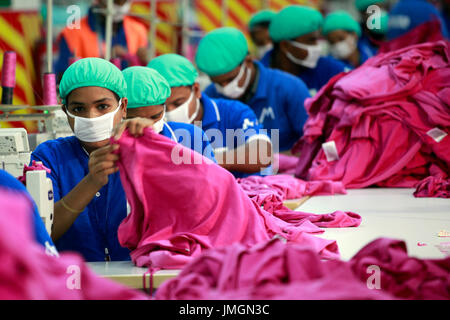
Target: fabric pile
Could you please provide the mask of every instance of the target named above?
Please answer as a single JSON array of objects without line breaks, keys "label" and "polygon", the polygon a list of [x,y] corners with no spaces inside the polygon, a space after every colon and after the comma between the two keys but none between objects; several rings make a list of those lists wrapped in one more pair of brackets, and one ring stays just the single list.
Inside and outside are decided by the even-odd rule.
[{"label": "fabric pile", "polygon": [[385,187],[415,187],[419,182],[432,174],[431,166],[439,167],[442,172],[450,172],[450,79],[450,56],[447,42],[439,41],[416,45],[373,57],[360,67],[348,73],[335,76],[315,97],[308,100],[305,106],[310,116],[304,127],[305,134],[294,147],[294,153],[301,153],[296,172],[296,177],[306,180],[324,180],[341,181],[346,188],[362,188],[375,185]]},{"label": "fabric pile", "polygon": [[269,299],[284,300],[292,300],[303,299],[307,300],[374,299],[378,300],[395,299],[450,299],[450,257],[440,260],[422,260],[408,256],[405,243],[397,240],[381,238],[372,242],[362,249],[348,262],[335,260],[323,261],[317,254],[310,250],[295,244],[284,244],[276,239],[249,249],[237,244],[224,248],[211,249],[187,265],[177,277],[166,282],[156,292],[156,299],[206,300],[210,299],[221,300],[265,300]]},{"label": "fabric pile", "polygon": [[[2,262],[0,266],[0,300],[120,300],[149,299],[146,295],[140,292],[127,288],[109,280],[101,278],[90,270],[79,255],[70,253],[64,253],[57,257],[47,255],[43,249],[32,238],[33,232],[29,215],[31,203],[23,196],[0,188],[0,258]],[[20,243],[20,250],[17,249]]]},{"label": "fabric pile", "polygon": [[[180,268],[207,249],[240,243],[246,246],[252,246],[279,237],[311,248],[323,258],[330,259],[339,259],[339,252],[335,241],[320,238],[313,235],[325,232],[307,218],[305,214],[289,211],[284,218],[287,222],[262,208],[246,194],[231,173],[198,154],[146,128],[143,137],[135,138],[125,132],[118,141],[120,155],[119,166],[122,183],[131,209],[130,215],[122,221],[118,231],[119,241],[121,245],[130,249],[132,261],[139,267],[163,268],[168,269]],[[338,217],[330,216],[318,217],[316,222],[342,221],[342,215]],[[173,157],[176,149],[183,152],[183,162]],[[350,218],[358,220],[355,215]]]}]

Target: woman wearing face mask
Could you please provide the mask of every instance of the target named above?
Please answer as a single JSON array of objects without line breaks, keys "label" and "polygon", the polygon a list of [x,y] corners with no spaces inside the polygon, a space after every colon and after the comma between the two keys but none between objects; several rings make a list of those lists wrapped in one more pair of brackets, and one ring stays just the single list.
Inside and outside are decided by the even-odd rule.
[{"label": "woman wearing face mask", "polygon": [[137,117],[150,119],[156,123],[153,126],[155,131],[189,148],[194,150],[215,162],[213,151],[208,138],[205,134],[202,129],[188,123],[176,122],[165,122],[166,108],[165,104],[167,99],[171,94],[171,90],[167,81],[155,70],[150,68],[137,66],[125,69],[123,73],[127,86],[127,97],[128,101],[127,108],[127,119],[133,119]]},{"label": "woman wearing face mask", "polygon": [[119,156],[113,153],[119,146],[110,144],[110,138],[113,133],[118,138],[127,127],[132,135],[138,136],[143,134],[144,128],[153,126],[154,121],[140,118],[127,121],[122,121],[126,116],[127,99],[126,97],[127,87],[121,71],[109,62],[99,58],[88,58],[79,60],[70,66],[63,75],[59,89],[69,124],[74,132],[75,136],[46,141],[38,146],[31,156],[32,160],[41,161],[52,172],[47,176],[52,180],[54,195],[54,221],[51,235],[59,251],[75,251],[83,255],[86,261],[121,260],[129,260],[129,250],[120,246],[117,236],[117,230],[120,223],[127,215],[127,203],[116,164]]},{"label": "woman wearing face mask", "polygon": [[307,114],[304,105],[304,100],[310,97],[308,89],[303,81],[285,72],[264,67],[260,62],[254,60],[249,56],[247,42],[242,32],[234,28],[222,28],[208,33],[200,42],[196,57],[197,66],[202,71],[208,74],[213,83],[204,92],[212,98],[225,98],[238,100],[250,106],[263,126],[269,133],[273,130],[278,130],[279,144],[279,151],[288,153],[294,144],[303,134],[303,126],[307,118]]},{"label": "woman wearing face mask", "polygon": [[252,16],[248,23],[248,27],[250,34],[251,39],[256,46],[257,50],[257,58],[261,58],[269,51],[273,48],[272,41],[269,34],[269,27],[271,20],[276,14],[274,11],[268,10],[261,10]]},{"label": "woman wearing face mask", "polygon": [[340,60],[351,68],[355,68],[361,65],[369,58],[365,52],[367,51],[360,47],[363,46],[358,40],[361,35],[361,29],[357,21],[352,18],[351,15],[344,11],[337,11],[328,15],[325,20],[322,31],[327,38],[330,45],[330,51],[331,55]]},{"label": "woman wearing face mask", "polygon": [[[99,9],[106,9],[107,4],[107,0],[97,0],[90,8],[87,15],[78,21],[79,25],[69,25],[62,30],[58,38],[58,46],[59,50],[58,59],[55,65],[55,69],[59,79],[69,65],[70,58],[105,57],[105,40],[106,32],[105,26],[106,18],[104,13],[95,11]],[[129,11],[131,6],[131,0],[114,0],[113,9],[115,13],[113,17],[112,44],[112,58],[117,57],[122,59],[122,68],[131,65],[145,65],[147,62],[147,46],[148,40],[147,31],[144,24],[126,15]]]},{"label": "woman wearing face mask", "polygon": [[282,70],[290,73],[302,79],[310,91],[312,96],[318,91],[327,83],[329,79],[339,73],[347,70],[346,66],[339,61],[331,57],[321,57],[322,48],[319,42],[323,20],[322,14],[318,11],[312,8],[304,6],[293,5],[287,7],[282,10],[273,18],[269,28],[269,32],[274,44],[274,49],[266,54],[261,61],[266,66]]},{"label": "woman wearing face mask", "polygon": [[[251,174],[258,174],[263,170],[265,174],[271,174],[271,168],[267,169],[271,162],[271,154],[272,148],[270,138],[261,132],[261,128],[253,111],[247,106],[238,101],[221,99],[213,100],[200,91],[200,86],[197,80],[198,72],[188,59],[176,54],[166,54],[153,59],[148,66],[158,71],[168,82],[171,88],[171,94],[166,103],[166,120],[187,123],[193,123],[202,128],[211,141],[215,156],[219,165],[233,173],[235,177],[244,177]],[[264,148],[266,158],[259,157],[258,148]],[[244,155],[244,159],[239,159],[240,155]],[[230,132],[232,138],[228,138]]]}]

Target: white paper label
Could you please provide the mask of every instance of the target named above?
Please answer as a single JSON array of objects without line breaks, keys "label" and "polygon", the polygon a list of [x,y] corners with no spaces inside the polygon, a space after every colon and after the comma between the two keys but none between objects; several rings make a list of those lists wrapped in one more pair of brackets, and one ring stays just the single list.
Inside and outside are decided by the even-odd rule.
[{"label": "white paper label", "polygon": [[330,141],[322,144],[322,148],[326,156],[328,162],[339,160],[339,157],[337,149],[334,141]]},{"label": "white paper label", "polygon": [[442,141],[447,135],[447,133],[443,131],[438,128],[433,128],[427,132],[427,136],[428,135],[432,138],[438,143]]}]

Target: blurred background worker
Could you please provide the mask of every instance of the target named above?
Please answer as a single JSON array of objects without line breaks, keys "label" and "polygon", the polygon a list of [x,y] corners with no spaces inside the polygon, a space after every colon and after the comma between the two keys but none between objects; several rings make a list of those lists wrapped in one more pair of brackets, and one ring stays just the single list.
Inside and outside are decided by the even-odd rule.
[{"label": "blurred background worker", "polygon": [[[63,29],[58,38],[59,56],[55,66],[55,71],[60,78],[69,65],[71,58],[99,57],[104,58],[106,49],[105,46],[105,24],[106,20],[105,13],[97,10],[106,10],[106,0],[96,0],[89,9],[87,16],[81,19],[79,27],[69,26]],[[113,30],[112,33],[112,48],[111,52],[112,58],[121,58],[123,63],[122,68],[128,65],[145,65],[147,61],[147,46],[148,40],[146,28],[142,23],[126,16],[129,11],[131,5],[131,1],[123,0],[114,0]]]},{"label": "blurred background worker", "polygon": [[270,133],[273,129],[278,130],[279,136],[279,151],[289,151],[293,145],[303,134],[303,126],[307,119],[307,115],[304,105],[305,100],[310,97],[308,89],[303,81],[292,75],[282,71],[267,68],[257,61],[253,60],[249,54],[247,41],[243,33],[237,29],[228,27],[217,29],[207,34],[200,42],[196,57],[196,61],[198,68],[209,76],[212,82],[205,90],[207,95],[213,98],[224,98],[238,100],[251,107],[262,125]]},{"label": "blurred background worker", "polygon": [[[269,137],[261,132],[262,128],[258,121],[254,112],[246,105],[238,101],[219,99],[211,99],[206,94],[201,92],[199,83],[197,81],[198,73],[193,64],[183,56],[175,54],[165,54],[154,59],[147,65],[161,73],[171,86],[171,94],[166,103],[167,110],[166,117],[168,121],[191,123],[201,126],[212,143],[216,159],[219,165],[233,173],[235,177],[244,177],[252,174],[271,173],[272,146]],[[268,152],[264,155],[269,160],[261,158],[260,147]],[[245,157],[240,163],[239,158],[243,153]],[[255,160],[249,155],[257,155]],[[223,65],[224,61],[217,64]]]},{"label": "blurred background worker", "polygon": [[322,14],[317,10],[309,7],[293,5],[283,9],[273,18],[269,28],[269,32],[274,44],[274,49],[266,54],[261,61],[263,65],[288,72],[302,79],[310,91],[312,96],[318,91],[334,76],[348,69],[343,63],[332,57],[322,57],[322,48],[319,42],[323,20]]},{"label": "blurred background worker", "polygon": [[269,33],[269,26],[272,19],[276,14],[276,12],[269,10],[261,10],[253,15],[249,21],[248,28],[252,42],[256,45],[257,50],[256,57],[261,58],[269,51],[274,48]]},{"label": "blurred background worker", "polygon": [[329,14],[325,19],[322,32],[327,39],[330,45],[330,51],[331,55],[347,64],[352,68],[356,68],[366,61],[369,58],[367,50],[371,50],[358,40],[361,38],[361,28],[357,21],[348,13],[344,11],[337,11]]},{"label": "blurred background worker", "polygon": [[[387,28],[388,14],[388,0],[355,0],[355,5],[361,16],[361,22],[360,24],[362,32],[360,39],[361,47],[370,49],[365,53],[370,57],[376,55],[381,42],[385,40]],[[373,19],[381,19],[378,21]],[[370,7],[375,6],[377,7]]]},{"label": "blurred background worker", "polygon": [[162,75],[155,70],[147,67],[137,66],[127,68],[122,72],[127,85],[127,96],[128,100],[127,109],[127,119],[131,119],[139,117],[149,119],[156,122],[153,127],[156,132],[195,151],[216,162],[209,139],[205,134],[202,129],[191,124],[178,122],[165,122],[166,106],[166,100],[171,96],[171,89],[169,84]]}]

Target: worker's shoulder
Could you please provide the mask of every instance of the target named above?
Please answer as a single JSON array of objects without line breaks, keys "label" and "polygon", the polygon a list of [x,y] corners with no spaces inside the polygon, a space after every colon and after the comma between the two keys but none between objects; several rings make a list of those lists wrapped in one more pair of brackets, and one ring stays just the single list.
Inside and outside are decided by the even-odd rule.
[{"label": "worker's shoulder", "polygon": [[45,154],[49,152],[58,153],[64,153],[75,144],[80,142],[78,140],[75,136],[69,136],[67,137],[62,137],[57,139],[49,140],[45,141],[38,145],[36,149],[33,151],[33,155]]}]

